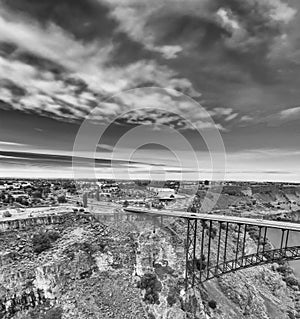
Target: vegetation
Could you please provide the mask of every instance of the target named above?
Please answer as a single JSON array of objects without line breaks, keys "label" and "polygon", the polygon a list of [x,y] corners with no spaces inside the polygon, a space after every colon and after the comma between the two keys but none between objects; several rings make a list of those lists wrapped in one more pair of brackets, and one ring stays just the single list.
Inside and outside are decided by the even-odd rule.
[{"label": "vegetation", "polygon": [[62,309],[58,307],[58,308],[51,309],[47,311],[48,312],[44,315],[43,319],[61,319],[62,317]]},{"label": "vegetation", "polygon": [[88,204],[88,198],[87,193],[84,193],[83,198],[83,207],[85,207],[86,208]]},{"label": "vegetation", "polygon": [[171,287],[169,290],[168,296],[167,297],[167,301],[169,306],[173,306],[176,302],[178,298],[179,300],[180,294],[178,290],[178,287]]},{"label": "vegetation", "polygon": [[50,248],[51,246],[51,241],[49,237],[46,233],[42,233],[34,235],[32,242],[33,244],[33,248],[36,253],[39,254],[44,251]]},{"label": "vegetation", "polygon": [[216,309],[217,305],[217,302],[215,300],[211,300],[208,302],[208,306],[212,309]]},{"label": "vegetation", "polygon": [[57,198],[57,199],[59,203],[66,203],[67,201],[65,196],[63,195],[62,195]]},{"label": "vegetation", "polygon": [[20,203],[20,204],[25,206],[29,206],[29,203],[27,199],[23,197],[18,197],[17,199],[16,197],[16,202]]},{"label": "vegetation", "polygon": [[58,232],[52,231],[48,231],[50,232],[41,232],[39,233],[34,235],[32,241],[34,252],[37,252],[35,253],[39,254],[44,251],[49,249],[52,245],[51,246],[52,242],[56,241],[60,236]]},{"label": "vegetation", "polygon": [[35,191],[32,193],[32,197],[35,198],[42,198],[42,192],[37,190],[38,191]]},{"label": "vegetation", "polygon": [[161,291],[162,287],[162,286],[156,275],[152,273],[146,273],[141,279],[138,285],[139,289],[145,289],[144,301],[147,303],[152,304],[159,304],[159,292]]},{"label": "vegetation", "polygon": [[297,279],[293,273],[293,269],[286,263],[282,263],[284,264],[278,265],[276,268],[276,264],[272,264],[274,265],[272,266],[273,270],[278,272],[281,273],[282,276],[284,281],[285,281],[288,286],[298,286],[300,289],[300,283],[299,279]]},{"label": "vegetation", "polygon": [[123,204],[123,207],[128,207],[129,205],[129,203],[126,199]]},{"label": "vegetation", "polygon": [[292,274],[293,272],[292,268],[286,263],[284,264],[282,264],[278,266],[275,270],[278,272],[282,273],[284,275]]},{"label": "vegetation", "polygon": [[47,234],[49,238],[51,241],[52,242],[56,241],[60,236],[59,232],[55,231],[48,231]]},{"label": "vegetation", "polygon": [[5,211],[4,213],[3,211],[3,216],[4,218],[9,217],[13,216],[12,215],[9,211]]},{"label": "vegetation", "polygon": [[299,286],[299,281],[295,276],[291,274],[292,275],[289,275],[285,277],[285,282],[286,280],[287,285],[292,286]]}]

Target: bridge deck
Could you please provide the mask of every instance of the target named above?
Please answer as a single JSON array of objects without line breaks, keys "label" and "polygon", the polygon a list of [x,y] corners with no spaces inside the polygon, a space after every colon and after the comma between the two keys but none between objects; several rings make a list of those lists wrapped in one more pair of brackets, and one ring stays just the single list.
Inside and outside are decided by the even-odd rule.
[{"label": "bridge deck", "polygon": [[180,211],[156,210],[152,209],[152,210],[143,209],[134,207],[123,208],[125,212],[134,213],[140,213],[157,216],[164,216],[182,218],[186,218],[204,220],[210,220],[214,221],[234,223],[252,225],[272,228],[283,229],[288,229],[291,231],[300,231],[300,223],[296,223],[276,221],[241,217],[221,215],[211,214],[204,214],[200,213],[198,214]]}]

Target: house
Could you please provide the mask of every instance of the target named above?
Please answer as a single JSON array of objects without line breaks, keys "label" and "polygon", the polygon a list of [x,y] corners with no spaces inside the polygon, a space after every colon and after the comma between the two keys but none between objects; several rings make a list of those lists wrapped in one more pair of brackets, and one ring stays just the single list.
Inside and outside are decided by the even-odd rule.
[{"label": "house", "polygon": [[171,188],[154,187],[149,187],[149,191],[150,191],[154,192],[158,197],[159,193],[161,197],[163,193],[164,194],[167,194],[168,197],[168,194],[172,194],[175,195],[175,190]]}]

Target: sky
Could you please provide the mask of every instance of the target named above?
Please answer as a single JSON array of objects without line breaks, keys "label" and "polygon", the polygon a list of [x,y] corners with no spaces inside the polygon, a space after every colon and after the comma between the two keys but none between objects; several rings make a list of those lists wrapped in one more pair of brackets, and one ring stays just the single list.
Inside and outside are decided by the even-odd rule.
[{"label": "sky", "polygon": [[[84,178],[92,170],[100,178],[139,178],[170,179],[177,178],[192,179],[223,178],[228,180],[275,181],[300,182],[300,89],[300,1],[293,0],[66,0],[0,0],[0,177],[74,177],[73,157],[79,159],[77,167]],[[90,160],[96,158],[95,169]],[[214,157],[218,163],[214,166]]]}]

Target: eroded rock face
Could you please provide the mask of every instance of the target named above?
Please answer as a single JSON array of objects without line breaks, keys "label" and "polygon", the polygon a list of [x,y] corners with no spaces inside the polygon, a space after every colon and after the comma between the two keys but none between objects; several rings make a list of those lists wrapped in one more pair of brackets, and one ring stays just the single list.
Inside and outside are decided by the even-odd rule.
[{"label": "eroded rock face", "polygon": [[[154,230],[152,224],[146,221],[120,221],[116,224],[110,221],[105,225],[90,218],[73,218],[60,224],[32,227],[26,230],[16,230],[0,234],[1,255],[0,276],[0,318],[23,318],[28,319],[43,318],[47,312],[58,309],[59,319],[80,318],[84,319],[97,318],[106,319],[110,318],[155,319],[209,319],[268,318],[282,319],[294,315],[297,319],[297,305],[300,299],[298,290],[287,286],[282,280],[282,276],[270,266],[257,267],[220,277],[192,290],[185,291],[185,261],[184,242],[185,224],[181,221],[170,221]],[[57,231],[61,235],[49,248],[39,254],[35,253],[32,243],[33,234],[42,231]],[[232,247],[236,246],[236,230],[231,229]],[[253,244],[251,237],[247,235],[247,249],[251,251]],[[215,250],[215,238],[210,247]]]},{"label": "eroded rock face", "polygon": [[[145,312],[140,301],[140,292],[132,282],[133,265],[135,260],[134,243],[131,235],[127,232],[123,233],[109,230],[106,226],[89,218],[78,218],[77,220],[71,219],[60,225],[46,225],[42,229],[33,227],[23,231],[14,231],[1,234],[0,241],[7,251],[12,251],[19,245],[15,242],[22,242],[22,249],[27,249],[29,255],[25,258],[11,256],[9,254],[3,258],[0,281],[0,296],[5,302],[1,304],[1,315],[5,318],[43,318],[43,314],[53,307],[58,307],[62,310],[61,318],[145,318]],[[39,254],[35,253],[32,244],[33,235],[37,232],[54,230],[60,232],[60,236],[50,247]],[[42,299],[38,303],[39,297],[32,301],[31,296],[32,292],[40,292]],[[19,294],[24,300],[19,304]]]},{"label": "eroded rock face", "polygon": [[[154,318],[164,319],[169,318],[170,314],[175,314],[182,318],[222,318],[226,319],[239,318],[272,318],[281,319],[298,315],[299,311],[296,293],[298,289],[286,285],[281,274],[273,270],[271,265],[256,267],[223,276],[205,283],[205,284],[185,293],[184,288],[184,273],[185,265],[179,261],[184,261],[184,253],[179,247],[183,247],[182,242],[174,241],[173,237],[167,229],[157,229],[155,233],[144,225],[138,238],[138,251],[136,265],[138,275],[143,279],[152,273],[161,285],[152,283],[147,286],[142,285],[143,300],[147,306],[148,313]],[[233,226],[230,230],[230,240],[229,244],[232,248],[230,253],[234,254],[237,240],[237,231]],[[249,253],[256,247],[251,236],[247,235],[247,249]],[[184,234],[184,227],[180,223],[176,225],[176,234]],[[211,243],[212,257],[216,252],[216,244],[214,238]],[[155,296],[149,299],[151,293]]]}]

